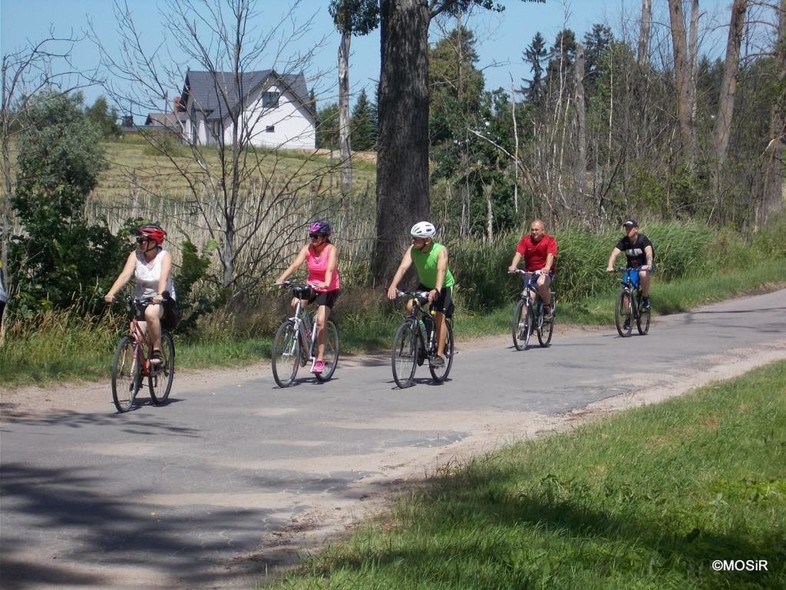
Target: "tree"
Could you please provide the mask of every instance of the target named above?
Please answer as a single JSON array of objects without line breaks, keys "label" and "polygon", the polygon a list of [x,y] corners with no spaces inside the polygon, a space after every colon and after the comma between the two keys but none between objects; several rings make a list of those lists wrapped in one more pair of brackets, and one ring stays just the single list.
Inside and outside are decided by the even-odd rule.
[{"label": "tree", "polygon": [[377,128],[376,113],[368,98],[367,92],[363,89],[360,93],[352,112],[351,126],[352,128],[352,144],[357,151],[371,151],[376,149],[377,135]]},{"label": "tree", "polygon": [[316,131],[316,147],[322,149],[335,150],[340,141],[339,126],[339,107],[337,103],[333,103],[326,106],[318,111],[318,121]]},{"label": "tree", "polygon": [[339,84],[339,126],[341,161],[340,165],[341,175],[341,190],[344,197],[350,193],[352,186],[351,149],[351,135],[349,111],[349,60],[351,39],[352,35],[365,35],[377,28],[379,21],[379,8],[377,0],[331,0],[329,11],[335,25],[341,35],[338,56]]},{"label": "tree", "polygon": [[470,6],[501,10],[505,8],[490,0],[405,0],[380,0],[381,44],[381,69],[378,101],[379,117],[379,142],[378,149],[376,238],[372,259],[372,274],[377,283],[384,284],[393,276],[402,252],[409,243],[408,229],[418,220],[430,218],[431,212],[428,176],[428,30],[430,21],[446,11],[465,11]]},{"label": "tree", "polygon": [[14,236],[10,250],[11,267],[15,269],[20,300],[16,305],[23,311],[35,311],[51,307],[67,307],[82,298],[82,303],[91,303],[97,287],[100,292],[113,277],[122,257],[119,242],[110,232],[106,225],[89,225],[85,218],[85,198],[96,187],[99,172],[104,165],[103,151],[100,146],[101,132],[89,119],[82,108],[82,96],[49,91],[38,93],[28,106],[19,140],[18,174],[13,206],[24,229],[24,234]]},{"label": "tree", "polygon": [[537,32],[529,46],[524,50],[524,62],[530,64],[532,72],[532,80],[524,80],[528,85],[524,92],[527,101],[537,105],[541,102],[544,92],[544,82],[543,77],[544,71],[544,67],[543,63],[546,59],[548,55],[546,48],[546,43],[541,33]]},{"label": "tree", "polygon": [[[191,159],[185,162],[171,151],[171,141],[165,134],[140,131],[151,148],[171,163],[189,186],[189,203],[211,241],[217,244],[217,255],[220,271],[215,280],[222,291],[239,301],[277,268],[296,242],[300,242],[304,224],[310,218],[327,216],[328,200],[312,200],[310,190],[325,170],[305,164],[295,170],[285,170],[278,166],[280,151],[256,149],[252,144],[253,134],[257,133],[267,109],[261,100],[251,116],[245,115],[247,105],[235,97],[245,97],[251,73],[262,67],[273,69],[283,83],[306,68],[319,45],[302,47],[302,40],[311,27],[311,20],[299,24],[293,16],[294,6],[277,21],[266,19],[268,30],[261,31],[253,25],[264,20],[254,0],[179,0],[165,13],[167,56],[147,51],[141,42],[142,35],[127,4],[114,3],[122,47],[116,54],[101,44],[94,27],[92,35],[100,47],[105,68],[112,74],[104,88],[117,104],[130,105],[137,115],[160,109],[161,98],[169,95],[171,88],[181,88],[187,72],[195,65],[207,72],[222,115],[231,121],[228,133],[216,133],[214,146],[188,142]],[[117,88],[112,79],[130,81],[130,87]],[[172,59],[172,55],[181,56],[181,64]],[[147,187],[142,190],[155,192],[156,188]],[[158,193],[163,202],[168,195]],[[182,115],[173,104],[176,115]]]},{"label": "tree", "polygon": [[119,116],[115,107],[110,108],[105,98],[102,96],[97,98],[93,105],[87,108],[86,113],[88,119],[98,126],[104,139],[116,139],[122,135],[118,124]]},{"label": "tree", "polygon": [[[683,162],[689,170],[693,170],[696,157],[695,114],[695,66],[696,60],[694,43],[697,33],[694,18],[691,21],[691,41],[690,48],[694,49],[694,53],[690,52],[686,36],[685,17],[682,4],[684,0],[668,0],[669,8],[673,53],[676,94],[675,98],[677,117],[679,123]],[[698,15],[698,0],[692,0],[694,17]]]},{"label": "tree", "polygon": [[639,65],[643,66],[648,63],[649,46],[651,27],[652,7],[651,0],[642,0],[642,11],[638,44],[638,54],[637,61]]}]

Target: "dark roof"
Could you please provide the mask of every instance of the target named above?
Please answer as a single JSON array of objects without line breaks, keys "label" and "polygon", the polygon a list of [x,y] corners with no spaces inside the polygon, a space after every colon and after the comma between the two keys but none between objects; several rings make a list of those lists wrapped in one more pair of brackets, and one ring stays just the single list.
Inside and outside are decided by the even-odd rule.
[{"label": "dark roof", "polygon": [[178,116],[173,113],[163,113],[149,112],[144,124],[146,126],[161,126],[173,129],[179,128]]},{"label": "dark roof", "polygon": [[[190,94],[199,109],[205,113],[208,119],[219,119],[226,115],[229,111],[227,103],[233,107],[237,106],[240,101],[238,85],[235,81],[235,75],[230,72],[220,72],[194,71],[188,70],[181,96],[181,108],[185,108]],[[303,73],[279,75],[272,69],[243,73],[240,84],[243,94],[247,97],[272,77],[271,83],[282,84],[289,89],[296,98],[315,117],[315,112],[309,102],[305,78]],[[223,94],[218,92],[217,88],[224,88]],[[226,103],[222,96],[226,93]]]}]

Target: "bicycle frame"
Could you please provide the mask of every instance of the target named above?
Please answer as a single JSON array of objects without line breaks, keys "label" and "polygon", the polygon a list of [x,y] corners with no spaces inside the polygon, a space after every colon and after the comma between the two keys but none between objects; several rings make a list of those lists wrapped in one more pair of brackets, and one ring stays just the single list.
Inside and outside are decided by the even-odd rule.
[{"label": "bicycle frame", "polygon": [[[648,333],[650,321],[649,310],[642,311],[643,294],[641,288],[639,273],[643,267],[625,267],[616,270],[622,274],[620,291],[615,304],[615,324],[620,337],[630,336],[634,320],[640,335],[644,335]],[[622,320],[625,316],[629,317],[623,322]]]},{"label": "bicycle frame", "polygon": [[428,297],[428,292],[422,291],[403,292],[397,290],[397,296],[407,301],[408,312],[399,326],[394,337],[391,360],[394,380],[401,389],[414,385],[414,376],[417,366],[421,366],[428,358],[428,366],[434,383],[442,383],[447,379],[451,369],[454,355],[454,348],[451,319],[446,317],[442,328],[445,340],[442,363],[432,362],[436,357],[438,348],[436,319],[431,316],[430,310],[425,307]]}]

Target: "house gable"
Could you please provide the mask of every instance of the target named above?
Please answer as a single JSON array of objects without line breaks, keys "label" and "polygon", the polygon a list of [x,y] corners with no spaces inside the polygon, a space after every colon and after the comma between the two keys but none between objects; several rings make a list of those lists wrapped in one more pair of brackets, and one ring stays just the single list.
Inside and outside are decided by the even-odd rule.
[{"label": "house gable", "polygon": [[291,75],[279,75],[273,69],[244,73],[238,87],[233,74],[225,72],[188,71],[181,94],[180,109],[188,115],[184,133],[185,140],[197,143],[216,143],[222,134],[225,141],[231,142],[233,118],[237,118],[244,127],[241,132],[247,133],[252,145],[279,148],[301,148],[313,149],[315,141],[316,114],[308,99],[308,92],[303,74]]}]

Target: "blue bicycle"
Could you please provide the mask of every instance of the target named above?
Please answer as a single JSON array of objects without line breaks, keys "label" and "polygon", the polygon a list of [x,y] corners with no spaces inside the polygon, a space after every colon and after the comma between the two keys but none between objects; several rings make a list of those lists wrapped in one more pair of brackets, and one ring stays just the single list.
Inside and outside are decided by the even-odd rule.
[{"label": "blue bicycle", "polygon": [[620,337],[627,337],[631,335],[634,321],[640,335],[646,335],[649,331],[651,310],[649,306],[645,305],[640,286],[639,267],[616,269],[622,273],[622,287],[616,299],[615,312],[615,325]]}]

